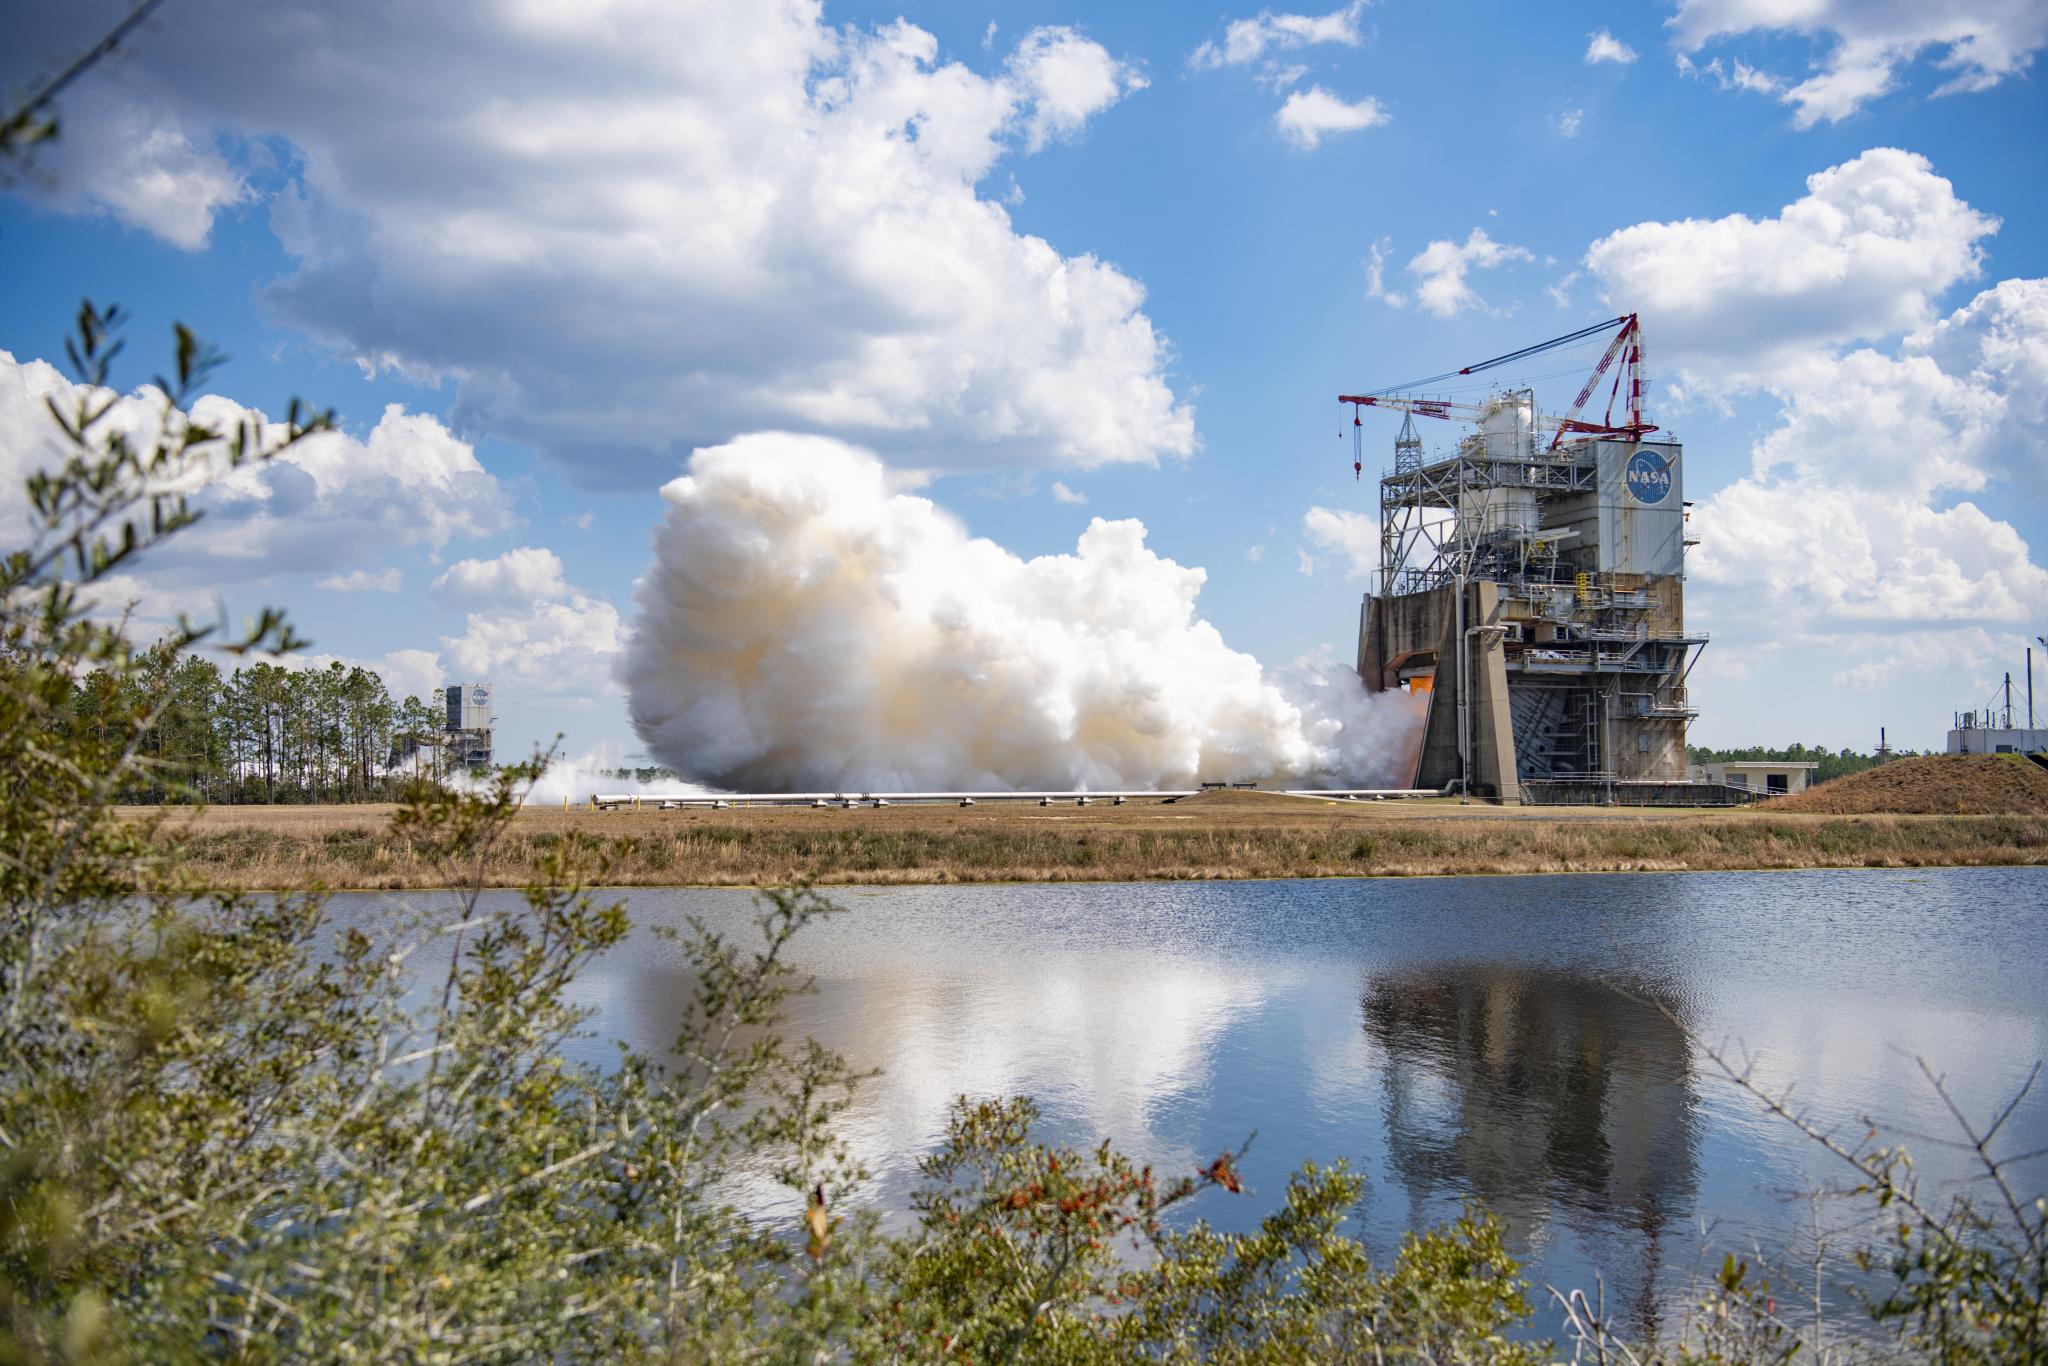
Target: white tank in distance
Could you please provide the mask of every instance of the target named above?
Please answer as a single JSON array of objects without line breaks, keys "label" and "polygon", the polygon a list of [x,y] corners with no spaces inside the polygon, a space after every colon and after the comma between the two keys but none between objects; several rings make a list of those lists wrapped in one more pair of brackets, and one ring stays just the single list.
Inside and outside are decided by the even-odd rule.
[{"label": "white tank in distance", "polygon": [[[1494,487],[1470,490],[1460,495],[1459,511],[1461,539],[1470,542],[1496,537],[1526,538],[1534,535],[1540,523],[1535,490],[1527,488]],[[1489,460],[1520,462],[1534,459],[1536,432],[1532,396],[1525,391],[1495,395],[1489,400],[1479,424],[1479,441]]]}]

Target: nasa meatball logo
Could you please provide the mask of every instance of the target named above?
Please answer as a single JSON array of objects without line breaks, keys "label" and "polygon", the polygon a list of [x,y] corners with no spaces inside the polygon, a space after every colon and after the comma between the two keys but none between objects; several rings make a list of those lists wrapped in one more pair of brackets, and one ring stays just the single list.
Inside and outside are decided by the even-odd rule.
[{"label": "nasa meatball logo", "polygon": [[1629,461],[1625,470],[1625,483],[1629,491],[1640,504],[1653,505],[1663,501],[1673,485],[1670,464],[1649,452],[1639,451]]}]

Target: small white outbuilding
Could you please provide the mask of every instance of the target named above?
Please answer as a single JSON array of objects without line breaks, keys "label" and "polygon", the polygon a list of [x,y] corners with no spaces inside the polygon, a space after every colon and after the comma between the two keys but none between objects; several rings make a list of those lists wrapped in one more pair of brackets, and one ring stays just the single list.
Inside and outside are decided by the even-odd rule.
[{"label": "small white outbuilding", "polygon": [[1772,796],[1796,794],[1811,786],[1818,763],[1811,761],[1787,761],[1761,760],[1716,762],[1693,766],[1692,774],[1695,780],[1720,783]]}]

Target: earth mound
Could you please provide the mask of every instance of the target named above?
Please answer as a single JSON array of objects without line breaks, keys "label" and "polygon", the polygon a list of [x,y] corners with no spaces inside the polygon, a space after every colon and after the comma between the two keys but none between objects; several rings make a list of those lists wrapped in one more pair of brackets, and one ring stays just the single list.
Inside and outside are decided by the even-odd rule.
[{"label": "earth mound", "polygon": [[1761,804],[1762,810],[1838,814],[2040,814],[2048,811],[2048,770],[2018,755],[1936,755],[1901,759],[1816,786],[1802,793]]}]

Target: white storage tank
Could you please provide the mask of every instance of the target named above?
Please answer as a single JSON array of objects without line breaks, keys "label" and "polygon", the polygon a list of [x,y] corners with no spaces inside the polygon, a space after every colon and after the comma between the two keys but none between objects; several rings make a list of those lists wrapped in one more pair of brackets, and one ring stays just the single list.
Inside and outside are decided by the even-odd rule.
[{"label": "white storage tank", "polygon": [[1526,391],[1496,395],[1488,401],[1479,425],[1487,456],[1497,460],[1524,460],[1533,458],[1535,434],[1533,399]]},{"label": "white storage tank", "polygon": [[1469,491],[1460,495],[1460,532],[1466,541],[1477,541],[1497,537],[1526,539],[1534,536],[1539,526],[1539,511],[1536,493],[1533,489],[1495,487]]}]

